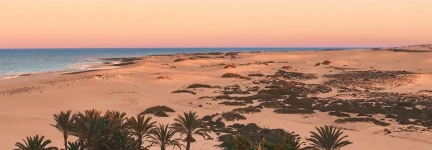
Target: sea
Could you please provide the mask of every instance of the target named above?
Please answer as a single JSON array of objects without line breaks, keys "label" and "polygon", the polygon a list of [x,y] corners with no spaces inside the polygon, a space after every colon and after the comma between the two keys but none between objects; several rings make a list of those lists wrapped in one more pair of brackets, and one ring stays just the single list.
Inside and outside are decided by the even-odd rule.
[{"label": "sea", "polygon": [[337,49],[353,49],[356,47],[276,47],[267,48],[263,47],[257,48],[93,48],[61,49],[0,49],[0,79],[10,78],[21,74],[25,74],[60,71],[80,71],[89,69],[89,66],[100,63],[101,63],[101,58],[136,57],[159,54],[194,53],[201,52],[203,53],[210,52],[243,52],[266,51],[307,51],[314,50]]}]

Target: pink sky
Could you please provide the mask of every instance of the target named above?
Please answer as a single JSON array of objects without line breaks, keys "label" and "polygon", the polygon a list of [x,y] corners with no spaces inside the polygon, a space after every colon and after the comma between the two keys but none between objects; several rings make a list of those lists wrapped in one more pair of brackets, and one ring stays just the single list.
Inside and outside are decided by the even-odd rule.
[{"label": "pink sky", "polygon": [[391,46],[432,43],[432,0],[426,0],[261,0],[0,0],[0,48],[57,48],[66,47],[70,48],[89,47],[270,47],[327,46]]}]

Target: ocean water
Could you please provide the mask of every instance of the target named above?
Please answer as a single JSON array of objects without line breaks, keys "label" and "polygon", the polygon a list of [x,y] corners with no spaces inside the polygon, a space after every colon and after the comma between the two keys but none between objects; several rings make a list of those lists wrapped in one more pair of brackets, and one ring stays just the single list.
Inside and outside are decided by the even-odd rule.
[{"label": "ocean water", "polygon": [[146,56],[146,55],[161,54],[191,53],[198,52],[233,52],[231,51],[239,52],[262,51],[299,51],[312,50],[335,49],[353,49],[351,48],[345,48],[319,47],[295,48],[289,47],[291,48],[104,48],[82,49],[0,49],[0,77],[17,75],[27,73],[34,73],[54,71],[81,70],[86,69],[81,66],[91,65],[102,61],[97,58],[127,57]]}]

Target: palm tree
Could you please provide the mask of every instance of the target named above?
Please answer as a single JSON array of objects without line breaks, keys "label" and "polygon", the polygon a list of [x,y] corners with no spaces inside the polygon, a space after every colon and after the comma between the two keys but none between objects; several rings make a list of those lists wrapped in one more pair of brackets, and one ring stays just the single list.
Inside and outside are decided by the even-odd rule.
[{"label": "palm tree", "polygon": [[58,129],[63,134],[65,150],[67,150],[67,148],[68,140],[67,142],[68,136],[72,128],[73,124],[73,115],[71,115],[71,111],[69,110],[65,112],[61,111],[60,114],[54,114],[54,118],[56,122],[56,124],[52,124],[50,125]]},{"label": "palm tree", "polygon": [[254,146],[250,139],[244,136],[240,135],[235,135],[237,136],[229,136],[228,140],[227,141],[223,143],[223,146],[229,150],[248,150],[253,148]]},{"label": "palm tree", "polygon": [[141,147],[143,143],[143,140],[149,136],[149,132],[154,126],[155,122],[151,122],[152,118],[153,117],[147,117],[144,115],[138,114],[135,119],[135,117],[128,118],[126,122],[126,125],[129,130],[130,130],[131,134],[138,138],[138,144],[140,147],[140,149],[144,149]]},{"label": "palm tree", "polygon": [[257,146],[257,150],[268,150],[263,146],[266,142],[264,138],[262,138],[262,140],[258,142]]},{"label": "palm tree", "polygon": [[141,145],[139,145],[139,142],[133,138],[133,135],[131,131],[127,128],[127,122],[126,113],[122,113],[117,111],[107,111],[104,117],[106,119],[107,131],[107,132],[102,142],[100,142],[105,148],[109,149],[130,150],[134,150],[141,149]]},{"label": "palm tree", "polygon": [[127,136],[127,135],[123,133],[126,133],[126,127],[124,123],[126,119],[126,113],[123,112],[123,113],[116,111],[107,111],[104,116],[105,121],[106,125],[107,132],[107,140],[111,140],[116,137],[112,137],[114,136]]},{"label": "palm tree", "polygon": [[163,124],[158,124],[160,125],[156,127],[151,130],[151,134],[148,141],[153,145],[159,145],[161,149],[162,150],[164,150],[169,146],[177,147],[181,149],[182,144],[181,144],[178,142],[182,139],[175,138],[177,139],[173,139],[173,137],[176,133],[176,130],[173,128],[169,127],[169,124],[168,124],[164,126]]},{"label": "palm tree", "polygon": [[83,113],[79,112],[74,116],[74,130],[72,130],[71,135],[73,135],[79,138],[79,141],[83,143],[83,147],[90,150],[98,149],[101,143],[100,143],[104,137],[107,133],[107,125],[106,121],[107,120],[102,117],[101,116],[101,112],[96,110],[87,110]]},{"label": "palm tree", "polygon": [[300,142],[300,138],[297,137],[293,135],[288,135],[290,136],[283,136],[275,137],[275,139],[273,139],[274,145],[274,149],[279,150],[283,149],[286,150],[299,150],[302,143]]},{"label": "palm tree", "polygon": [[186,149],[186,150],[190,150],[190,146],[191,142],[197,141],[193,138],[193,134],[200,135],[205,139],[210,137],[211,136],[207,133],[211,132],[207,129],[206,129],[202,122],[198,117],[195,112],[190,112],[188,113],[184,112],[184,116],[180,116],[180,115],[176,118],[175,119],[176,123],[173,124],[173,126],[177,131],[183,135],[186,135],[186,138],[183,140],[187,142]]},{"label": "palm tree", "polygon": [[76,142],[71,143],[73,142],[68,142],[68,146],[67,149],[64,150],[82,150],[83,149],[81,145],[82,144],[78,142],[80,141],[76,141]]},{"label": "palm tree", "polygon": [[15,145],[16,146],[19,148],[15,150],[45,150],[47,145],[51,143],[51,140],[44,140],[44,136],[39,137],[39,135],[37,135],[33,137],[29,137],[25,138],[28,140],[23,140],[24,144],[22,143],[17,142]]},{"label": "palm tree", "polygon": [[326,126],[322,127],[316,127],[317,132],[319,133],[311,132],[311,138],[308,138],[307,141],[311,142],[313,146],[323,150],[337,150],[347,145],[351,144],[353,143],[348,140],[343,140],[348,137],[347,135],[343,136],[342,137],[343,132],[338,128],[331,126]]},{"label": "palm tree", "polygon": [[126,113],[122,112],[114,111],[107,111],[104,116],[104,118],[110,121],[110,123],[112,123],[117,126],[122,127],[123,127],[123,123],[126,119]]}]

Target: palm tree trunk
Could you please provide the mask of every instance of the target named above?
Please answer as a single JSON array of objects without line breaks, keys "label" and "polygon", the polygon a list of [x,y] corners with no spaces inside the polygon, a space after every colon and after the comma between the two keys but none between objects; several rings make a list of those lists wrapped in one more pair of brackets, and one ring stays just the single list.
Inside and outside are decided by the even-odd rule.
[{"label": "palm tree trunk", "polygon": [[65,131],[64,134],[64,142],[65,150],[68,150],[67,143],[68,145],[67,141],[68,135]]},{"label": "palm tree trunk", "polygon": [[161,150],[165,150],[165,147],[163,146],[161,146]]},{"label": "palm tree trunk", "polygon": [[65,150],[68,150],[67,143],[67,138],[65,138],[64,141]]},{"label": "palm tree trunk", "polygon": [[190,150],[190,147],[191,143],[192,142],[188,141],[187,142],[186,150]]},{"label": "palm tree trunk", "polygon": [[190,150],[190,148],[191,142],[195,142],[195,140],[192,136],[192,134],[188,133],[188,134],[185,140],[187,143],[186,150]]},{"label": "palm tree trunk", "polygon": [[142,148],[142,136],[139,136],[138,138],[139,142],[138,140],[139,146],[139,150],[143,149]]}]

